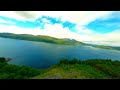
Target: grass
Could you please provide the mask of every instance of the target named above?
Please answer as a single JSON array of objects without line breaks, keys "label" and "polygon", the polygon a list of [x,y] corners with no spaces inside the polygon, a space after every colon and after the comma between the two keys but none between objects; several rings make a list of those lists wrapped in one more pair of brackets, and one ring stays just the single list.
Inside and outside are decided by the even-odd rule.
[{"label": "grass", "polygon": [[62,65],[54,67],[49,70],[45,73],[38,76],[36,76],[32,79],[42,79],[43,77],[43,79],[47,77],[49,77],[57,73],[59,73],[61,75],[62,79],[101,79],[110,78],[108,75],[101,71],[89,65],[82,65],[76,64],[74,65]]},{"label": "grass", "polygon": [[82,44],[82,46],[87,44],[80,42],[79,42],[75,40],[73,41],[75,42],[71,42],[71,40],[69,41],[63,40],[65,39],[60,39],[53,37],[40,35],[34,36],[35,35],[25,34],[19,34],[5,33],[0,33],[0,37],[7,38],[17,39],[22,40],[34,41],[41,42],[52,43],[57,44],[70,45],[77,46],[75,45],[81,46]]},{"label": "grass", "polygon": [[119,61],[103,60],[98,59],[94,60],[92,60],[80,61],[76,59],[77,60],[69,60],[65,59],[63,60],[58,64],[53,66],[46,70],[47,71],[42,74],[34,77],[31,79],[43,79],[47,77],[50,77],[56,74],[56,73],[60,75],[61,75],[61,79],[120,79],[120,63]]},{"label": "grass", "polygon": [[4,58],[0,58],[0,79],[51,79],[49,78],[54,79],[120,79],[120,61],[113,61],[109,59],[103,60],[105,59],[94,59],[82,61],[81,60],[73,59],[71,60],[63,59],[57,64],[53,65],[49,68],[45,69],[35,69],[30,67],[24,66],[20,66],[9,64],[6,61],[8,60]]}]

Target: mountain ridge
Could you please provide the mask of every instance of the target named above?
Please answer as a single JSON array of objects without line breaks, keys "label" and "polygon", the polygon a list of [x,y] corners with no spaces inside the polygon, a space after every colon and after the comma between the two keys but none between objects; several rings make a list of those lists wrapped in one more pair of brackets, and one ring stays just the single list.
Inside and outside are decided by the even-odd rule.
[{"label": "mountain ridge", "polygon": [[67,40],[65,39],[60,39],[53,37],[40,35],[34,36],[35,35],[25,34],[20,34],[6,33],[0,33],[0,37],[7,38],[18,39],[23,40],[36,41],[41,42],[45,42],[59,44],[72,45],[81,45],[79,46],[83,45],[87,45],[84,43],[80,42],[73,39],[72,40],[68,39]]},{"label": "mountain ridge", "polygon": [[41,35],[38,35],[34,36],[36,35],[26,34],[20,34],[6,33],[0,33],[0,37],[7,38],[15,39],[22,40],[32,41],[43,42],[57,44],[67,45],[78,46],[90,46],[96,48],[106,49],[111,50],[115,50],[120,51],[120,47],[116,47],[110,46],[101,45],[89,44],[77,41],[78,40],[66,38],[60,39],[54,37]]}]

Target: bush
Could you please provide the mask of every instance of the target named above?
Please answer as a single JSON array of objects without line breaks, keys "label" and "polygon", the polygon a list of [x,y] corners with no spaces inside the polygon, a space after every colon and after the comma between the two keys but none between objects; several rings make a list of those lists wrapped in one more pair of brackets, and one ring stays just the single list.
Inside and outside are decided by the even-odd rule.
[{"label": "bush", "polygon": [[29,78],[40,74],[40,71],[36,69],[26,66],[20,66],[9,64],[8,64],[6,60],[8,59],[4,58],[0,58],[0,78],[3,79],[21,79],[19,78],[23,79],[21,78],[25,79],[23,78]]},{"label": "bush", "polygon": [[60,64],[81,64],[83,62],[75,58],[71,60],[66,59],[62,59],[59,63]]},{"label": "bush", "polygon": [[0,58],[0,63],[5,63],[6,61],[7,60],[3,57]]},{"label": "bush", "polygon": [[67,59],[63,59],[58,63],[61,64],[69,64],[69,61]]}]

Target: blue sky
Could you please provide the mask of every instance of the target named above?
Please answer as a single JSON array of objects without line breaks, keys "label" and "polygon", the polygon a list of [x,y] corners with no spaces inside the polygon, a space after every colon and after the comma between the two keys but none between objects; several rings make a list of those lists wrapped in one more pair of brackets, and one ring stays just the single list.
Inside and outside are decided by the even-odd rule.
[{"label": "blue sky", "polygon": [[[75,39],[79,41],[111,41],[111,40],[115,41],[120,40],[120,38],[118,37],[120,30],[120,12],[118,11],[67,11],[44,11],[46,12],[40,11],[0,11],[0,32],[6,32],[15,33],[19,34],[24,33],[36,35],[46,35],[59,38],[70,38]],[[106,36],[105,37],[105,38],[102,37]],[[109,38],[112,37],[114,38]]]},{"label": "blue sky", "polygon": [[112,18],[104,20],[99,19],[89,23],[89,24],[86,25],[86,27],[95,31],[99,33],[108,33],[120,28],[120,18],[115,17],[113,18]]},{"label": "blue sky", "polygon": [[[47,22],[44,21],[44,19],[48,20],[50,25],[51,23],[52,25],[56,24],[60,24],[64,27],[62,28],[68,27],[71,31],[73,27],[74,28],[76,24],[68,21],[61,21],[61,19],[59,19],[47,16],[43,16],[39,18],[38,18],[34,21],[25,21],[17,20],[13,18],[9,18],[4,16],[0,16],[0,19],[4,20],[10,22],[8,21],[15,23],[15,26],[26,28],[34,28],[41,27],[39,28],[44,29],[44,26]],[[9,24],[7,23],[1,22],[0,23],[0,24],[9,25],[14,25],[9,23]]]}]

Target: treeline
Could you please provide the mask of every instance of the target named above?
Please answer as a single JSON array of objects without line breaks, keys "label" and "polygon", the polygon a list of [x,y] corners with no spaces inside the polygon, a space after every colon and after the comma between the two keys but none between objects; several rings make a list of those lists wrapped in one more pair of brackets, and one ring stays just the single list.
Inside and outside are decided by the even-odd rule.
[{"label": "treeline", "polygon": [[83,64],[92,66],[93,67],[105,73],[111,77],[111,78],[118,79],[119,78],[120,80],[120,61],[116,60],[117,61],[113,61],[110,59],[94,59],[84,60],[86,61],[79,60],[75,58],[71,60],[66,59],[62,59],[59,63],[58,65],[69,65],[78,64],[82,64],[83,66]]},{"label": "treeline", "polygon": [[40,70],[36,69],[26,66],[20,66],[9,64],[7,63],[6,58],[2,57],[4,58],[0,58],[0,79],[28,79],[34,76],[39,75],[40,75]]},{"label": "treeline", "polygon": [[[73,69],[77,68],[78,72],[77,70],[78,73],[80,68],[80,70],[86,70],[86,69],[89,65],[91,69],[90,70],[92,70],[91,66],[92,67],[97,70],[101,72],[101,74],[100,72],[98,76],[97,72],[93,71],[89,71],[89,70],[86,72],[91,73],[93,73],[95,77],[97,77],[101,75],[102,75],[102,73],[107,74],[108,78],[115,79],[120,79],[120,61],[113,61],[110,59],[92,59],[81,61],[83,60],[79,60],[75,58],[70,60],[66,59],[62,59],[58,64],[54,65],[51,68],[54,68],[54,66],[56,67],[60,67],[68,71],[69,71],[71,67]],[[35,76],[42,75],[44,74],[42,73],[45,73],[44,69],[40,70],[41,69],[35,69],[31,67],[25,66],[20,66],[6,63],[8,59],[7,59],[3,57],[4,58],[0,58],[0,79],[29,79]],[[49,68],[46,70],[50,70],[51,69]]]}]

